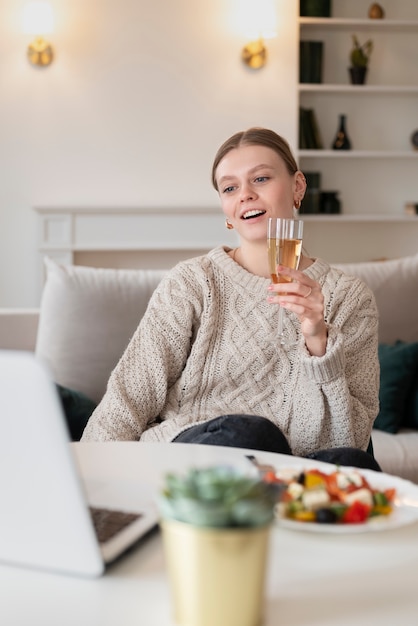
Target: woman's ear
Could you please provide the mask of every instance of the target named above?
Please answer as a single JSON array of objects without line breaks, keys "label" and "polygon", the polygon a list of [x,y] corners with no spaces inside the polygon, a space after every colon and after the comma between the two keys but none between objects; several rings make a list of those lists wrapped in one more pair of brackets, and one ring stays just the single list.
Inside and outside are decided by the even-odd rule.
[{"label": "woman's ear", "polygon": [[304,197],[307,185],[305,177],[302,172],[299,170],[295,173],[294,178],[293,205],[294,205],[294,217],[297,217],[299,208],[300,210],[301,203]]},{"label": "woman's ear", "polygon": [[307,185],[305,177],[303,173],[299,170],[295,173],[295,197],[301,202],[305,194]]}]

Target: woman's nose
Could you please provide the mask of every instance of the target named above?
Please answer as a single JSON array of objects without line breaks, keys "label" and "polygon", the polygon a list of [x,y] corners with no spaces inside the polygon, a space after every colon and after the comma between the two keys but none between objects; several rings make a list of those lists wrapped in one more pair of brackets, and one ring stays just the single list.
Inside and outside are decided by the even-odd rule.
[{"label": "woman's nose", "polygon": [[240,201],[243,202],[250,200],[254,200],[256,196],[256,195],[254,191],[249,185],[246,185],[242,187]]}]

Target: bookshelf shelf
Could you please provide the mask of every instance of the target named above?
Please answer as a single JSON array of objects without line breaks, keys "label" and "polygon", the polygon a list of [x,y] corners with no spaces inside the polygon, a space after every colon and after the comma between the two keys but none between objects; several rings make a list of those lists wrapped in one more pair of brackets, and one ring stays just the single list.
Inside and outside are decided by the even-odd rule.
[{"label": "bookshelf shelf", "polygon": [[401,94],[405,94],[418,95],[418,85],[360,85],[338,84],[332,84],[300,83],[298,87],[300,92],[313,93],[339,93],[356,95],[387,94],[392,94],[396,95]]},{"label": "bookshelf shelf", "polygon": [[382,222],[402,224],[411,223],[409,224],[418,225],[418,216],[400,215],[376,214],[350,214],[328,215],[319,215],[301,214],[301,219],[310,222],[322,222],[329,223],[348,222],[353,223],[360,222],[358,223],[371,222]]},{"label": "bookshelf shelf", "polygon": [[306,30],[319,27],[322,29],[345,29],[349,30],[354,27],[360,30],[390,31],[407,30],[413,30],[418,29],[418,20],[369,19],[359,18],[321,18],[299,17],[299,25]]},{"label": "bookshelf shelf", "polygon": [[345,159],[414,159],[418,159],[418,151],[388,151],[366,150],[318,150],[311,149],[307,150],[298,150],[299,157],[304,158],[322,158],[326,159],[330,158]]}]

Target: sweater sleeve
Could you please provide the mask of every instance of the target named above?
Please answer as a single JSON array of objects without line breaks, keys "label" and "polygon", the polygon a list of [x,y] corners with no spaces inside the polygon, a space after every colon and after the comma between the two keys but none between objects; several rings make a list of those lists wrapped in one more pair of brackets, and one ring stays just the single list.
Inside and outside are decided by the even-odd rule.
[{"label": "sweater sleeve", "polygon": [[[368,445],[374,421],[378,412],[379,402],[378,320],[377,309],[373,293],[363,282],[341,273],[333,288],[329,289],[325,283],[323,287],[327,306],[325,318],[329,326],[329,334],[326,354],[321,357],[313,357],[303,348],[301,376],[298,386],[300,392],[295,399],[292,423],[298,426],[298,452],[337,446],[353,446],[365,450]],[[306,431],[302,438],[298,416],[304,416]]]},{"label": "sweater sleeve", "polygon": [[82,437],[82,441],[138,440],[143,432],[157,423],[161,411],[166,401],[168,387],[179,377],[187,359],[196,321],[201,313],[196,287],[184,284],[179,273],[174,270],[162,280],[151,298],[147,310],[129,344],[109,379],[105,395],[91,416]]}]

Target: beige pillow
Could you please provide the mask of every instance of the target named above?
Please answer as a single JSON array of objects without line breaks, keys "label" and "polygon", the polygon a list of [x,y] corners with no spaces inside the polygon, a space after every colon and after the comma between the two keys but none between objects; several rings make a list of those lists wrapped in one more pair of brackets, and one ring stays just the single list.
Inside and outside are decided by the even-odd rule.
[{"label": "beige pillow", "polygon": [[374,292],[380,316],[379,329],[379,343],[393,343],[398,340],[409,342],[418,342],[418,254],[412,256],[393,260],[378,262],[370,262],[335,265],[347,273],[361,278]]},{"label": "beige pillow", "polygon": [[144,313],[151,295],[166,270],[131,270],[101,269],[78,266],[64,266],[48,258],[45,261],[47,277],[42,297],[36,349],[36,354],[45,361],[57,383],[83,393],[96,402],[102,398],[110,374],[122,354]]}]

